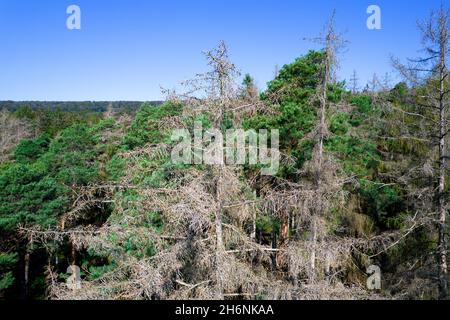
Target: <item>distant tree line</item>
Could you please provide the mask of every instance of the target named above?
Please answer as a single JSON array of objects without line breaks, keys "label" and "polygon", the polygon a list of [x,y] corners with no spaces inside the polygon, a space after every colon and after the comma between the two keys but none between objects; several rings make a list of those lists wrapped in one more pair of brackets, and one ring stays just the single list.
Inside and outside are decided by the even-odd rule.
[{"label": "distant tree line", "polygon": [[[113,102],[103,101],[0,101],[0,110],[3,109],[13,112],[25,107],[33,109],[44,109],[54,111],[58,110],[63,111],[76,112],[83,111],[102,112],[106,112],[111,103],[114,111],[117,112],[135,112],[140,108],[143,102],[135,101],[117,101]],[[162,103],[161,101],[152,101],[151,104],[158,105]]]}]

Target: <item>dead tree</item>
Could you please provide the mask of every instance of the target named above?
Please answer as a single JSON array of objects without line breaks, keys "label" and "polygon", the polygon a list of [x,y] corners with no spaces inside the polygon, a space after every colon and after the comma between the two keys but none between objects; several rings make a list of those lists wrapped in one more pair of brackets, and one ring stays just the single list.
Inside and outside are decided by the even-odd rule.
[{"label": "dead tree", "polygon": [[254,79],[249,75],[251,74],[246,74],[243,81],[242,86],[243,84],[242,93],[242,98],[246,101],[250,102],[250,103],[255,101],[258,97],[258,89],[255,84]]},{"label": "dead tree", "polygon": [[356,71],[357,70],[354,70],[352,75],[350,79],[351,89],[352,93],[355,94],[357,93],[359,89],[358,84],[359,79],[358,78]]},{"label": "dead tree", "polygon": [[[316,186],[318,191],[322,190],[324,162],[324,142],[326,138],[328,129],[327,121],[328,99],[328,87],[332,84],[334,71],[337,66],[337,55],[338,51],[345,47],[346,43],[342,35],[336,31],[335,22],[335,12],[334,10],[325,28],[324,36],[314,39],[314,41],[324,46],[324,56],[322,64],[321,84],[319,90],[319,94],[320,107],[319,114],[318,137],[317,162],[316,175]],[[312,272],[311,273],[313,276],[315,273],[316,248],[318,239],[317,221],[315,217],[312,218],[312,250],[310,263]],[[319,205],[319,215],[323,214],[322,210],[322,206]],[[320,199],[320,194],[318,196]]]},{"label": "dead tree", "polygon": [[27,122],[23,120],[18,119],[6,110],[0,110],[0,162],[6,160],[10,155],[15,146],[23,139],[32,137],[36,135],[33,131],[31,125]]},{"label": "dead tree", "polygon": [[[218,48],[205,52],[208,63],[212,70],[203,77],[207,82],[207,92],[210,92],[207,98],[214,102],[218,97],[218,115],[215,116],[214,128],[220,130],[227,109],[230,105],[231,99],[236,99],[235,83],[235,78],[239,73],[234,65],[229,58],[228,49],[224,41],[221,41]],[[226,193],[223,189],[225,185],[222,166],[218,166],[215,171],[212,167],[210,170],[216,175],[217,179],[216,186],[216,200],[220,206],[217,209],[215,219],[216,241],[216,273],[217,295],[217,299],[223,299],[223,273],[224,271],[222,266],[225,248],[223,241],[223,232],[222,228],[223,222],[224,207],[226,199]]]},{"label": "dead tree", "polygon": [[388,92],[392,87],[391,78],[389,73],[385,73],[385,74],[382,81],[381,86],[383,92]]},{"label": "dead tree", "polygon": [[214,123],[216,125],[221,124],[227,108],[230,107],[230,101],[236,98],[238,94],[238,87],[236,83],[236,78],[241,74],[231,61],[229,57],[228,47],[224,41],[221,41],[217,48],[203,52],[207,60],[207,65],[212,69],[206,73],[197,75],[194,79],[188,80],[182,83],[190,90],[183,96],[191,96],[199,92],[202,92],[207,95],[200,102],[204,104],[207,103],[209,109],[217,109],[213,111],[217,114]]},{"label": "dead tree", "polygon": [[437,186],[435,194],[437,200],[435,210],[437,218],[438,242],[437,248],[439,265],[439,292],[442,299],[448,296],[447,244],[446,233],[447,202],[446,187],[447,168],[446,160],[449,155],[447,142],[449,131],[448,127],[449,119],[449,78],[448,59],[450,34],[449,30],[450,20],[450,11],[442,6],[437,12],[433,12],[427,21],[418,23],[423,37],[422,41],[426,57],[409,60],[407,64],[401,64],[397,59],[393,59],[394,65],[416,91],[415,102],[418,110],[417,115],[425,125],[428,131],[420,133],[432,144],[437,160],[437,169],[432,174],[437,182]]},{"label": "dead tree", "polygon": [[372,78],[369,82],[367,86],[368,89],[369,87],[369,91],[373,98],[376,95],[380,88],[381,87],[380,82],[380,81],[377,74],[375,72],[372,76]]}]

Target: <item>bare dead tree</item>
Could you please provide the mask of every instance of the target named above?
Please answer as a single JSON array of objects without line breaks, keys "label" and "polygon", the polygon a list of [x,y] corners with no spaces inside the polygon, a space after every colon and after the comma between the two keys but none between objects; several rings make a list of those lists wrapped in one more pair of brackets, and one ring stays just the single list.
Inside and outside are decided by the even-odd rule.
[{"label": "bare dead tree", "polygon": [[377,95],[376,94],[379,90],[381,86],[379,78],[377,74],[375,72],[372,76],[372,78],[369,82],[367,86],[369,89],[370,94],[373,96]]},{"label": "bare dead tree", "polygon": [[228,48],[225,42],[221,41],[217,48],[204,52],[207,61],[207,65],[212,69],[205,74],[199,74],[193,79],[185,81],[182,84],[189,88],[187,95],[191,95],[203,91],[209,103],[217,108],[217,118],[214,120],[216,125],[222,122],[225,111],[229,106],[229,102],[237,97],[238,93],[238,86],[236,80],[240,73],[234,64],[230,60]]},{"label": "bare dead tree", "polygon": [[[324,142],[327,135],[328,127],[326,122],[328,106],[328,86],[332,83],[334,71],[338,65],[337,58],[337,53],[346,46],[346,42],[341,33],[336,32],[335,19],[336,12],[334,10],[325,28],[324,34],[320,37],[314,39],[314,41],[324,46],[324,57],[322,65],[321,84],[319,91],[320,109],[319,114],[318,137],[317,162],[316,177],[316,182],[317,190],[322,190],[322,178],[324,162]],[[312,274],[315,275],[315,264],[316,256],[315,249],[317,241],[317,236],[318,230],[316,218],[313,218],[312,225],[312,243],[311,266]],[[323,214],[320,209],[318,214]]]},{"label": "bare dead tree", "polygon": [[355,94],[358,92],[359,88],[358,83],[359,79],[357,75],[356,70],[354,70],[352,75],[350,79],[351,89],[352,93]]},{"label": "bare dead tree", "polygon": [[439,168],[432,174],[437,181],[436,196],[437,202],[436,209],[438,234],[439,236],[437,249],[439,265],[439,290],[441,298],[446,298],[448,294],[448,286],[446,220],[448,210],[447,206],[446,183],[447,172],[446,161],[449,155],[447,142],[449,117],[449,78],[448,59],[450,34],[449,30],[450,20],[450,11],[442,6],[437,12],[433,12],[428,20],[418,23],[423,36],[422,43],[426,57],[410,59],[406,65],[400,63],[397,59],[393,59],[393,64],[411,85],[416,89],[417,93],[414,101],[418,109],[417,114],[424,124],[422,131],[426,128],[426,132],[422,133],[434,148]]},{"label": "bare dead tree", "polygon": [[389,73],[385,73],[385,74],[382,81],[381,86],[381,87],[384,92],[386,92],[390,90],[392,86],[391,77]]},{"label": "bare dead tree", "polygon": [[337,55],[338,51],[345,47],[346,43],[342,35],[336,31],[335,22],[336,11],[333,11],[332,15],[327,24],[325,29],[325,33],[323,36],[316,39],[317,43],[324,45],[324,58],[322,70],[322,81],[320,95],[320,116],[319,139],[319,163],[322,162],[321,158],[323,158],[323,144],[325,136],[326,126],[326,113],[328,101],[327,92],[328,94],[328,86],[332,83],[334,71],[337,66]]},{"label": "bare dead tree", "polygon": [[30,124],[26,121],[15,118],[11,113],[6,110],[1,110],[0,113],[0,162],[7,159],[15,146],[23,139],[32,137],[34,133]]}]

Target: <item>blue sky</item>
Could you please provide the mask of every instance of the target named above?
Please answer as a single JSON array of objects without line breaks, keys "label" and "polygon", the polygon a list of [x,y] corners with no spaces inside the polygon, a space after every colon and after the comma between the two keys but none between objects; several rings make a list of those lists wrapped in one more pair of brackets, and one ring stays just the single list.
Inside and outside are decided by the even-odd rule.
[{"label": "blue sky", "polygon": [[[333,9],[337,10],[337,26],[350,42],[346,52],[341,55],[341,67],[338,73],[339,79],[349,79],[355,68],[363,85],[375,72],[381,76],[391,71],[390,54],[403,58],[419,55],[420,38],[415,21],[428,17],[430,10],[440,7],[441,0],[243,0],[11,0],[0,0],[0,100],[152,100],[161,98],[160,87],[175,88],[179,82],[205,70],[205,60],[200,52],[215,46],[222,39],[228,43],[232,59],[242,72],[252,74],[261,89],[272,78],[276,65],[283,66],[317,45],[301,39],[318,35]],[[73,3],[81,7],[82,30],[67,30],[66,25],[66,8]],[[373,3],[382,9],[382,30],[367,30],[367,7]]]}]

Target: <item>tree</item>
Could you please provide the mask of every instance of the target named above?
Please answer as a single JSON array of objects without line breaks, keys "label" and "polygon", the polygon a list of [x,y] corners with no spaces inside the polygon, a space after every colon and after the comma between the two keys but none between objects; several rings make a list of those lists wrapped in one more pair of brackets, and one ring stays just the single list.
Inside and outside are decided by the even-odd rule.
[{"label": "tree", "polygon": [[254,79],[249,75],[251,74],[246,74],[244,77],[242,85],[243,85],[242,94],[243,98],[246,100],[250,101],[254,101],[258,96],[258,90],[254,82]]},{"label": "tree", "polygon": [[416,90],[415,103],[418,110],[418,116],[424,121],[426,130],[418,133],[436,147],[431,155],[435,154],[437,159],[437,169],[433,175],[437,184],[435,195],[437,199],[435,209],[437,219],[438,239],[437,247],[439,266],[439,292],[442,299],[448,297],[447,242],[446,236],[447,212],[447,187],[446,183],[447,171],[448,146],[449,100],[449,73],[448,62],[450,34],[449,30],[450,22],[450,11],[445,9],[443,5],[437,12],[433,12],[428,20],[418,23],[423,37],[422,41],[426,57],[414,59],[410,59],[408,65],[401,64],[397,59],[393,59],[394,65]]},{"label": "tree", "polygon": [[[334,11],[326,26],[324,35],[315,40],[324,46],[324,57],[321,70],[321,82],[319,90],[319,98],[320,104],[318,132],[318,144],[316,164],[317,168],[313,169],[316,171],[316,185],[320,201],[325,197],[325,193],[321,195],[324,171],[324,143],[328,133],[327,114],[329,99],[328,95],[329,91],[329,86],[332,84],[334,71],[337,65],[337,56],[338,50],[342,49],[345,45],[345,41],[340,33],[336,33],[335,20],[335,11]],[[318,229],[316,217],[313,217],[312,228],[312,237],[313,247],[311,257],[311,266],[312,274],[315,275],[316,245],[318,234]],[[325,202],[317,204],[318,209],[317,211],[318,215],[324,215]]]},{"label": "tree", "polygon": [[379,90],[381,86],[380,85],[380,81],[377,74],[375,72],[372,76],[372,78],[367,85],[367,89],[368,88],[371,95],[374,96],[375,96],[378,91]]},{"label": "tree", "polygon": [[[328,99],[328,88],[331,83],[333,73],[337,63],[336,57],[337,51],[345,45],[345,42],[340,34],[336,33],[335,26],[335,11],[333,13],[326,28],[326,32],[324,38],[317,40],[325,45],[325,54],[322,71],[322,82],[320,96],[320,116],[319,139],[319,172],[323,162],[323,146],[326,133],[326,114]],[[320,185],[320,175],[319,173],[318,185]]]},{"label": "tree", "polygon": [[9,112],[5,110],[1,110],[0,113],[0,162],[1,162],[9,158],[11,152],[22,139],[28,138],[32,136],[33,134],[30,123],[25,120],[19,119]]},{"label": "tree", "polygon": [[3,294],[8,288],[12,286],[15,280],[13,274],[12,270],[14,266],[17,262],[17,254],[15,253],[6,253],[0,252],[0,298],[1,298]]},{"label": "tree", "polygon": [[359,80],[357,75],[356,70],[354,70],[352,76],[350,80],[351,90],[353,94],[355,94],[357,93],[359,89],[358,84],[358,80]]}]

